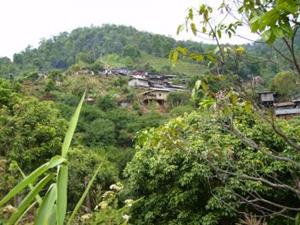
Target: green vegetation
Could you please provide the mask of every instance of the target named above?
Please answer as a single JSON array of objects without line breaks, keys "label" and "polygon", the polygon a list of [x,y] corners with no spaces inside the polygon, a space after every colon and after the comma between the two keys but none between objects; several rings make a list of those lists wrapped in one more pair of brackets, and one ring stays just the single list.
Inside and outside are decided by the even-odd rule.
[{"label": "green vegetation", "polygon": [[[299,66],[299,30],[300,0],[238,1],[229,0],[216,9],[232,15],[238,11],[238,16],[229,21],[214,16],[214,8],[202,4],[197,10],[190,8],[184,25],[178,27],[179,32],[186,28],[196,35],[203,33],[215,40],[216,45],[176,41],[171,38],[138,31],[131,27],[108,25],[100,27],[80,28],[43,41],[37,49],[28,48],[14,55],[13,62],[7,58],[0,58],[0,74],[7,79],[0,79],[0,174],[0,223],[9,224],[127,224],[136,225],[151,224],[252,225],[298,225],[300,221],[299,181],[300,153],[300,124],[299,115],[280,118],[272,108],[264,108],[257,100],[256,91],[268,87],[277,92],[281,100],[290,101],[298,96]],[[145,90],[128,87],[129,76],[98,74],[105,69],[112,69],[122,67],[160,74],[178,74],[172,84],[180,84],[184,80],[190,90],[170,93],[165,104],[144,104],[142,95]],[[234,36],[243,23],[248,23],[252,32],[263,34],[258,43],[244,46],[222,45],[220,41],[224,35]]]},{"label": "green vegetation", "polygon": [[299,94],[298,80],[296,76],[293,72],[285,71],[287,72],[281,72],[276,75],[272,80],[271,86],[271,90],[279,94],[282,99],[288,99],[295,95]]}]

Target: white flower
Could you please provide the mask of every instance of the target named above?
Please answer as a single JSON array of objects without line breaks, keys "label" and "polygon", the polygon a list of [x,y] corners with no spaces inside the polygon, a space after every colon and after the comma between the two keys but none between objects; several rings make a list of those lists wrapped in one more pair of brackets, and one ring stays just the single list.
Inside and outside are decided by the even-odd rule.
[{"label": "white flower", "polygon": [[107,191],[101,196],[104,198],[111,196],[115,193],[111,191]]},{"label": "white flower", "polygon": [[112,184],[111,186],[110,184],[110,189],[113,190],[118,191],[122,190],[122,187],[117,185],[118,184]]},{"label": "white flower", "polygon": [[84,221],[89,220],[92,216],[92,214],[85,214],[81,216],[81,220]]},{"label": "white flower", "polygon": [[125,199],[125,204],[129,207],[131,207],[133,202],[133,200],[131,199],[127,199],[126,201]]},{"label": "white flower", "polygon": [[15,213],[13,212],[17,211],[17,209],[11,205],[8,205],[2,209],[3,213]]},{"label": "white flower", "polygon": [[127,221],[128,221],[130,217],[128,216],[130,215],[126,215],[126,214],[122,216],[123,219]]}]

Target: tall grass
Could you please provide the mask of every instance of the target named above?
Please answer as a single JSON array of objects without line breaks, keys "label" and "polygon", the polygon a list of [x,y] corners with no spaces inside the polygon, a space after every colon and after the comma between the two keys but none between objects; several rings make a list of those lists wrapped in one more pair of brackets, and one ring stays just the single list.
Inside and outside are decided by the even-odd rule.
[{"label": "tall grass", "polygon": [[[72,117],[66,134],[64,140],[61,151],[61,155],[54,156],[53,158],[46,163],[42,165],[27,176],[20,171],[22,174],[23,178],[0,202],[0,207],[9,202],[12,198],[21,193],[29,186],[30,190],[17,207],[17,209],[11,216],[7,222],[8,225],[17,224],[27,213],[30,209],[36,205],[38,205],[37,214],[36,212],[34,224],[39,225],[62,225],[66,222],[70,225],[78,211],[98,172],[99,168],[96,171],[87,188],[73,211],[69,221],[66,221],[67,205],[67,195],[68,173],[68,158],[67,158],[69,149],[76,127],[80,113],[85,97],[85,93],[84,93]],[[46,194],[41,198],[40,193],[46,187],[48,187]],[[54,172],[55,168],[57,172]]]}]

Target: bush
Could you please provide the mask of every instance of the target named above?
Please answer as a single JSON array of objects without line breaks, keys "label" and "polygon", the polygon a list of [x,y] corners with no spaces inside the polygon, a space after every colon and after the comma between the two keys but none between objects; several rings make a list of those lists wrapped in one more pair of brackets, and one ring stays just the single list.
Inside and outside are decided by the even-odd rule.
[{"label": "bush", "polygon": [[84,191],[89,180],[88,179],[101,164],[100,169],[93,186],[85,202],[85,206],[91,210],[97,205],[101,195],[105,190],[108,190],[110,185],[118,181],[118,175],[119,171],[115,164],[109,161],[102,152],[86,148],[82,146],[79,146],[75,148],[70,150],[69,165],[69,193],[68,191],[69,206],[72,210]]},{"label": "bush", "polygon": [[115,125],[112,121],[108,119],[99,118],[88,124],[86,124],[85,130],[86,132],[84,138],[85,143],[89,146],[107,146],[114,145],[116,142],[116,132]]}]

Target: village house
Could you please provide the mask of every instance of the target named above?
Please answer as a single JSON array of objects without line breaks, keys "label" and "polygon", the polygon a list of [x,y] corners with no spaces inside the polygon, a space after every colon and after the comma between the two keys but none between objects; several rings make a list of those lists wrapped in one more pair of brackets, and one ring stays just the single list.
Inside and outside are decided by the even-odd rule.
[{"label": "village house", "polygon": [[126,68],[118,68],[116,69],[112,69],[112,74],[126,76],[128,75],[130,71]]},{"label": "village house", "polygon": [[143,93],[142,94],[142,99],[143,103],[147,104],[151,102],[156,102],[161,105],[164,105],[166,103],[168,95],[171,91],[170,89],[162,88],[151,88],[151,89]]},{"label": "village house", "polygon": [[139,76],[144,77],[148,75],[148,73],[144,71],[140,70],[137,70],[133,71],[129,74],[132,76]]},{"label": "village house", "polygon": [[176,91],[181,91],[186,89],[187,88],[183,85],[175,85],[170,83],[166,86],[170,89]]},{"label": "village house", "polygon": [[268,107],[273,107],[275,117],[276,115],[276,117],[287,118],[285,119],[290,118],[296,116],[300,116],[300,99],[298,99],[288,102],[281,102],[275,103],[275,100],[274,93],[270,91],[266,91],[262,92],[259,92],[260,102],[263,106]]},{"label": "village house", "polygon": [[291,102],[287,102],[275,103],[274,106],[274,113],[277,117],[286,118],[290,118],[294,116],[300,116],[300,100],[298,99]]},{"label": "village house", "polygon": [[268,107],[272,107],[274,103],[274,93],[270,91],[264,91],[257,93],[259,94],[260,102],[263,106]]},{"label": "village house", "polygon": [[148,80],[143,78],[133,77],[133,78],[129,80],[128,85],[129,87],[142,88],[148,88],[150,87],[149,82]]}]

